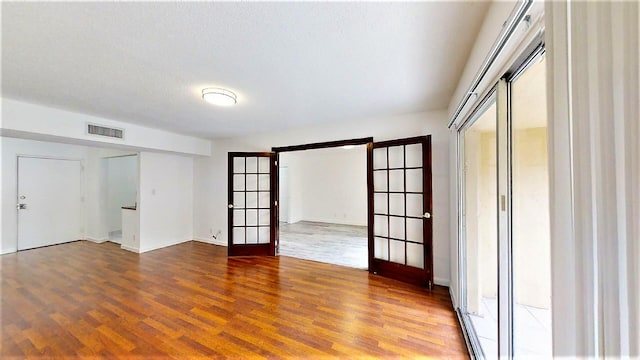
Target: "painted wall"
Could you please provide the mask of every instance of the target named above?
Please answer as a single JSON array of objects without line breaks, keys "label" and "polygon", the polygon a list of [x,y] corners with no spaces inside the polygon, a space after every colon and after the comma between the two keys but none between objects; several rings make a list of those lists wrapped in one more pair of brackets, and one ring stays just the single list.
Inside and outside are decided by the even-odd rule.
[{"label": "painted wall", "polygon": [[[164,151],[195,155],[209,155],[211,143],[209,140],[197,138],[109,119],[93,116],[15,100],[2,97],[2,121],[0,125],[0,134],[7,136],[31,138],[36,140],[63,141],[74,141],[84,145],[88,143],[109,145],[114,145],[132,147],[138,150],[147,150]],[[95,124],[118,128],[125,130],[124,139],[116,139],[86,134],[86,127],[87,123]]]},{"label": "painted wall", "polygon": [[139,227],[140,237],[139,252],[144,252],[192,240],[193,232],[194,193],[200,196],[194,189],[194,170],[192,158],[178,155],[146,152],[141,152],[139,156],[139,212],[140,220]]},{"label": "painted wall", "polygon": [[137,201],[138,177],[138,161],[137,156],[126,156],[124,157],[116,157],[103,159],[106,167],[106,182],[107,212],[108,231],[110,232],[122,230],[122,206],[134,206]]},{"label": "painted wall", "polygon": [[340,224],[367,226],[367,201],[366,146],[359,146],[348,150],[340,148],[321,149],[296,152],[288,152],[280,154],[280,165],[288,167],[289,187],[289,213],[291,222],[296,222],[301,220]]},{"label": "painted wall", "polygon": [[[377,118],[358,121],[346,121],[329,125],[294,129],[285,131],[213,141],[212,157],[195,159],[194,168],[194,227],[195,239],[227,245],[227,155],[228,151],[262,151],[269,150],[274,146],[281,146],[373,136],[377,141],[432,134],[433,163],[434,249],[434,273],[436,283],[448,285],[450,280],[449,221],[449,152],[449,141],[446,126],[446,111],[411,114],[386,118]],[[211,235],[220,232],[217,240],[213,240]]]},{"label": "painted wall", "polygon": [[[549,309],[551,300],[550,287],[550,252],[548,180],[546,128],[531,128],[514,130],[513,177],[513,216],[512,231],[513,235],[514,299],[516,303],[539,308]],[[498,289],[497,278],[497,206],[496,178],[497,168],[495,146],[496,146],[495,131],[474,131],[473,127],[466,131],[465,139],[466,173],[465,181],[466,189],[465,203],[466,207],[467,277],[467,306],[470,313],[480,313],[480,297],[496,298]]]},{"label": "painted wall", "polygon": [[93,240],[102,241],[106,240],[107,233],[106,214],[106,204],[104,200],[104,184],[100,180],[104,178],[100,163],[100,158],[106,156],[116,156],[131,153],[123,150],[91,148],[83,146],[29,140],[4,137],[0,137],[1,159],[1,178],[2,184],[0,196],[1,211],[1,237],[0,241],[2,253],[15,252],[17,248],[17,213],[16,209],[17,191],[17,159],[18,155],[41,157],[65,158],[81,160],[85,168],[83,172],[83,195],[85,199],[85,208],[83,221],[85,237]]}]

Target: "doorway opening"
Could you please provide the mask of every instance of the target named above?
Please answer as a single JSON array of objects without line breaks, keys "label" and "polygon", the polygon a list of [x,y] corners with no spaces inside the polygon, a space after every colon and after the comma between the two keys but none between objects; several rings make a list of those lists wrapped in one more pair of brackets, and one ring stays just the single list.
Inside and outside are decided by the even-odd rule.
[{"label": "doorway opening", "polygon": [[372,143],[372,138],[349,140],[293,146],[272,149],[277,154],[278,170],[278,220],[277,242],[278,254],[309,260],[368,270],[369,254],[368,241],[367,144]]},{"label": "doorway opening", "polygon": [[343,145],[345,146],[279,153],[279,197],[279,254],[293,257],[368,270],[367,183],[367,153],[365,145]]},{"label": "doorway opening", "polygon": [[[366,144],[367,229],[368,271],[375,274],[431,288],[433,284],[433,217],[431,135],[374,142],[372,138],[366,138],[273,148],[271,152],[228,152],[228,256],[274,256],[279,252],[280,242],[278,197],[279,157],[281,153],[341,147],[345,149]],[[286,214],[291,222],[291,206],[288,206]],[[287,167],[287,177],[291,168]],[[288,201],[292,200],[289,192]]]},{"label": "doorway opening", "polygon": [[108,240],[118,244],[122,244],[123,234],[123,217],[122,212],[124,208],[136,210],[137,206],[138,178],[138,158],[137,154],[129,155],[102,158],[102,173],[104,177],[104,203],[106,204],[105,221],[107,225],[107,232]]}]

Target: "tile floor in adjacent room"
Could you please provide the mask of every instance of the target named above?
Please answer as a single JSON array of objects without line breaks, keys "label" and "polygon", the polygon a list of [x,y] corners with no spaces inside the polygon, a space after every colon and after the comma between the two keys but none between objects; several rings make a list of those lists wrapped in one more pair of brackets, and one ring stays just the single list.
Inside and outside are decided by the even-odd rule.
[{"label": "tile floor in adjacent room", "polygon": [[368,268],[367,226],[358,226],[301,221],[293,224],[280,223],[280,243],[279,254],[309,260],[364,269]]},{"label": "tile floor in adjacent room", "polygon": [[[522,357],[531,357],[550,358],[552,353],[551,348],[551,311],[548,309],[542,309],[524,305],[516,304],[515,309],[514,327],[515,329],[515,355]],[[469,314],[475,330],[484,352],[487,358],[497,358],[498,349],[497,340],[497,306],[495,298],[486,298],[482,297],[482,303],[484,316]]]}]

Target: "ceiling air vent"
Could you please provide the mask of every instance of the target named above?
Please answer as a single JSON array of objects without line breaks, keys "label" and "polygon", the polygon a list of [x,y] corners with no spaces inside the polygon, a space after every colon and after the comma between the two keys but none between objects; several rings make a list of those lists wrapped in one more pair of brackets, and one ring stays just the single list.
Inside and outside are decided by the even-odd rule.
[{"label": "ceiling air vent", "polygon": [[108,137],[122,139],[124,134],[124,130],[120,129],[112,128],[105,127],[92,124],[88,124],[87,132],[90,134]]}]

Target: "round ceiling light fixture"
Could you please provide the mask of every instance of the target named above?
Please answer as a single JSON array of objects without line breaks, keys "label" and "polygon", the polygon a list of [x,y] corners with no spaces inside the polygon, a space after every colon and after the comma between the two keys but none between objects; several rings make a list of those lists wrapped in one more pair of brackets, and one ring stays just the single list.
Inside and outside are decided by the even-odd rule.
[{"label": "round ceiling light fixture", "polygon": [[237,104],[237,98],[236,94],[228,90],[220,88],[206,88],[202,90],[202,98],[209,103],[219,106],[231,106]]}]

